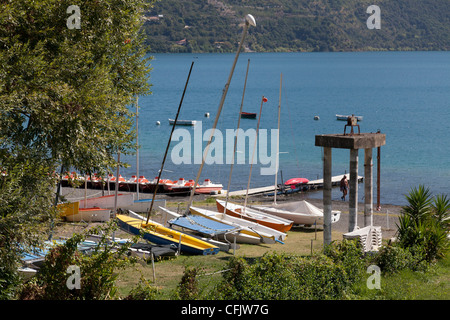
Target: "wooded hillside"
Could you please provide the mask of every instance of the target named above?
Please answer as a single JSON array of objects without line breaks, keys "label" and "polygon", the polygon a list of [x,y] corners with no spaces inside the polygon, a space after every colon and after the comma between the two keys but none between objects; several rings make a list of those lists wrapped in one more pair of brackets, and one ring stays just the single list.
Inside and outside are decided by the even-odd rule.
[{"label": "wooded hillside", "polygon": [[[356,51],[379,50],[450,50],[450,0],[378,0],[374,1],[356,0],[270,0],[158,0],[147,15],[144,29],[151,52],[231,52],[236,50],[240,36],[245,15],[250,12],[258,22],[256,28],[250,28],[247,40],[247,49],[260,52],[275,51]],[[372,13],[365,13],[369,5],[378,5],[381,10],[381,29],[368,29],[366,22]]]}]

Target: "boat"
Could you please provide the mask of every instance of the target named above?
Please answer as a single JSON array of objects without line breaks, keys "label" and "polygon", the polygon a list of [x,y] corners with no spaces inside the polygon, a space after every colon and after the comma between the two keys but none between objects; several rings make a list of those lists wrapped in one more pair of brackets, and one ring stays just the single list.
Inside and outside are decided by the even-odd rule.
[{"label": "boat", "polygon": [[192,214],[201,215],[210,219],[237,226],[243,229],[240,233],[250,235],[254,237],[259,237],[259,243],[272,244],[279,242],[283,244],[288,234],[279,231],[254,222],[247,220],[231,216],[227,214],[221,213],[214,211],[190,206],[190,213]]},{"label": "boat", "polygon": [[[157,193],[164,192],[164,184],[171,185],[175,182],[169,179],[160,179],[159,182],[158,181],[158,177],[155,177],[153,180],[148,182],[147,185],[146,190],[151,193],[153,193],[157,187],[157,190],[155,191],[159,192]],[[158,186],[157,183],[157,181],[158,182]]]},{"label": "boat", "polygon": [[[79,201],[79,208],[89,208],[98,207],[108,209],[114,209],[116,201],[115,195],[107,195],[105,196],[95,197],[91,198],[87,198]],[[117,208],[127,207],[134,203],[134,194],[125,193],[123,194],[117,194]]]},{"label": "boat", "polygon": [[[286,195],[308,190],[309,188],[308,184],[309,180],[305,178],[294,178],[286,181],[285,184],[277,187],[277,191],[276,195]],[[268,196],[275,196],[275,192],[273,192],[265,194]],[[276,203],[275,201],[273,202]]]},{"label": "boat", "polygon": [[206,242],[186,234],[163,226],[150,220],[147,223],[143,220],[125,215],[116,215],[117,222],[120,228],[125,231],[134,235],[142,235],[144,239],[158,245],[168,245],[172,244],[177,246],[181,252],[196,255],[214,255],[219,252],[219,248]]},{"label": "boat", "polygon": [[[126,179],[119,174],[119,177],[118,182],[119,186],[118,190],[123,189],[121,190],[128,191],[129,187],[127,182]],[[110,175],[109,182],[111,184],[115,187],[117,180],[116,176]]]},{"label": "boat", "polygon": [[[176,125],[192,126],[196,124],[196,120],[176,120]],[[169,118],[169,124],[174,125],[175,125],[175,120]]]},{"label": "boat", "polygon": [[210,179],[205,179],[204,183],[200,185],[198,185],[195,189],[195,193],[198,194],[209,194],[216,193],[222,190],[223,189],[223,185],[221,184],[213,184]]},{"label": "boat", "polygon": [[183,178],[181,178],[175,182],[170,183],[168,182],[163,184],[164,191],[173,194],[178,195],[185,194],[189,192],[190,192],[194,185],[194,181],[192,180],[187,181]]},{"label": "boat", "polygon": [[[263,212],[234,203],[228,202],[226,210],[226,214],[239,218],[263,225],[281,232],[286,232],[290,230],[293,225],[293,221]],[[225,209],[225,201],[216,199],[216,205],[219,212],[223,213]]]},{"label": "boat", "polygon": [[95,207],[93,208],[78,208],[78,210],[71,215],[70,212],[66,212],[62,217],[66,220],[72,222],[82,222],[80,221],[89,222],[105,222],[110,220],[111,214],[111,210],[109,209]]},{"label": "boat", "polygon": [[149,180],[144,177],[146,176],[141,175],[139,176],[139,180],[136,175],[132,175],[131,179],[128,180],[128,182],[131,187],[131,185],[133,186],[128,189],[135,191],[136,191],[136,185],[138,182],[139,186],[139,191],[142,192],[148,191],[150,187],[149,186]]},{"label": "boat", "polygon": [[247,118],[256,119],[257,114],[256,113],[240,112],[240,117],[243,118]]},{"label": "boat", "polygon": [[288,180],[285,183],[286,186],[290,186],[292,185],[296,186],[300,184],[306,184],[310,181],[308,179],[304,178],[292,178]]},{"label": "boat", "polygon": [[[272,205],[270,206],[255,205],[250,207],[273,215],[275,215],[287,219],[292,220],[295,224],[302,225],[306,225],[323,224],[323,211],[310,203],[304,200],[302,201],[298,201]],[[332,212],[332,223],[339,221],[340,217],[340,211],[334,210]]]},{"label": "boat", "polygon": [[101,175],[100,177],[97,173],[93,173],[95,174],[91,176],[87,176],[87,182],[90,186],[92,188],[96,189],[100,189],[102,185],[103,181]]},{"label": "boat", "polygon": [[[230,241],[234,239],[233,235],[239,230],[237,227],[208,219],[204,217],[196,215],[180,215],[162,207],[159,208],[172,217],[174,217],[167,222],[170,228],[189,233],[195,237],[219,247],[220,251],[228,252],[232,249],[236,249],[240,247]],[[218,238],[224,239],[226,242],[219,241]],[[226,236],[230,239],[229,241]]]},{"label": "boat", "polygon": [[[133,212],[146,213],[150,210],[150,208],[153,200],[151,199],[141,199],[137,200],[134,200],[132,204],[120,207],[121,209],[135,211]],[[161,199],[155,199],[154,201],[156,202],[161,201],[165,202],[165,200]]]},{"label": "boat", "polygon": [[[342,115],[336,114],[336,116],[337,120],[346,121],[347,121],[349,117],[353,117],[351,116],[353,115]],[[356,121],[361,121],[363,120],[363,116],[353,116],[354,117],[358,120]]]},{"label": "boat", "polygon": [[155,258],[172,257],[176,255],[177,247],[174,245],[155,245],[148,243],[135,243],[137,244],[132,244],[129,250],[132,256],[133,256],[145,259],[151,259],[151,254]]},{"label": "boat", "polygon": [[189,214],[183,216],[179,214],[162,207],[158,207],[171,218],[168,222],[171,228],[176,227],[189,230],[208,238],[216,237],[226,242],[228,246],[227,250],[222,251],[227,251],[232,248],[230,244],[235,242],[239,243],[258,244],[261,242],[261,237],[250,230],[237,224],[233,224],[222,221],[212,219],[199,214]]},{"label": "boat", "polygon": [[[158,245],[147,243],[139,242],[137,243],[132,243],[128,249],[131,256],[137,257],[145,259],[151,259],[152,254],[154,258],[172,257],[176,255],[177,246],[173,245]],[[130,239],[123,239],[115,237],[113,241],[111,237],[108,237],[108,242],[109,244],[113,242],[116,244],[121,246],[130,244]],[[104,237],[104,235],[88,234],[85,239],[98,244]]]}]

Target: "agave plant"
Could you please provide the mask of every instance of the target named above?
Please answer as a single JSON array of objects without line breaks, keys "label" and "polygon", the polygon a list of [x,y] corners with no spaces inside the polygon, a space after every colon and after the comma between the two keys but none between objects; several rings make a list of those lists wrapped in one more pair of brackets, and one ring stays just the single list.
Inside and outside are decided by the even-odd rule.
[{"label": "agave plant", "polygon": [[438,195],[433,199],[432,208],[432,213],[433,215],[446,231],[450,231],[450,199],[448,199],[446,195]]},{"label": "agave plant", "polygon": [[424,220],[428,219],[431,214],[432,195],[429,189],[424,187],[423,185],[419,185],[417,188],[413,188],[408,195],[406,195],[409,205],[402,208],[402,213],[412,218],[413,221],[417,223]]},{"label": "agave plant", "polygon": [[430,190],[421,185],[417,188],[413,188],[410,193],[406,197],[409,204],[403,207],[398,223],[397,236],[400,246],[404,248],[421,248],[426,260],[431,261],[437,258],[441,258],[449,248],[450,241],[448,237],[448,231],[450,211],[450,201],[447,197],[443,195],[432,197]]}]

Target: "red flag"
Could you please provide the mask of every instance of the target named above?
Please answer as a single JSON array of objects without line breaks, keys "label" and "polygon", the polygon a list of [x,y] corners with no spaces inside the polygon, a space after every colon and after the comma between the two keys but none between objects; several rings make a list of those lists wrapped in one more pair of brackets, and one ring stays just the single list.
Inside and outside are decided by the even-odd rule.
[{"label": "red flag", "polygon": [[268,100],[265,96],[263,99],[263,102],[267,102]]}]

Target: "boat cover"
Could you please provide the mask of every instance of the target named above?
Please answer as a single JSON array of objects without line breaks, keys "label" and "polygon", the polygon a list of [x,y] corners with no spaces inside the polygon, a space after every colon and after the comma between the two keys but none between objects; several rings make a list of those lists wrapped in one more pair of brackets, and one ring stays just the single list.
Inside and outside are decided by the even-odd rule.
[{"label": "boat cover", "polygon": [[181,216],[168,221],[169,224],[195,231],[199,232],[212,237],[216,235],[226,233],[231,231],[237,229],[236,227],[216,221],[201,216],[195,215],[188,215],[186,216]]}]

